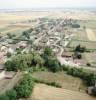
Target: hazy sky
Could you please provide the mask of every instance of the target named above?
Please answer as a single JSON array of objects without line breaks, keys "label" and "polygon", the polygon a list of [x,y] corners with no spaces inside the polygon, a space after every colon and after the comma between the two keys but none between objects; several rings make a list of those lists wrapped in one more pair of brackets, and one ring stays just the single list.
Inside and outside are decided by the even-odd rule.
[{"label": "hazy sky", "polygon": [[69,7],[67,8],[71,7],[69,8],[76,7],[74,8],[78,7],[82,7],[86,8],[89,7],[93,8],[96,7],[96,0],[0,0],[0,9],[4,9],[9,8],[9,9],[14,8],[46,8],[44,7],[48,8],[53,7],[53,8],[56,7],[54,8],[58,7],[56,8],[61,7],[66,7],[64,8]]}]

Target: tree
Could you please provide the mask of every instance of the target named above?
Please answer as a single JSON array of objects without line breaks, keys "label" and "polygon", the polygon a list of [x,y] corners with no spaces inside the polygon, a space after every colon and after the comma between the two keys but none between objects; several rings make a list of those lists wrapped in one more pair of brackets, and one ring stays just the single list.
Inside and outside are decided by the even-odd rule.
[{"label": "tree", "polygon": [[48,47],[46,47],[44,51],[44,55],[51,56],[52,54],[52,49]]},{"label": "tree", "polygon": [[31,76],[32,75],[26,74],[26,76],[24,76],[24,77],[20,82],[15,88],[15,89],[17,93],[17,97],[20,98],[28,98],[31,94],[34,86],[34,82]]},{"label": "tree", "polygon": [[75,52],[73,56],[75,58],[82,59],[82,57],[81,53]]},{"label": "tree", "polygon": [[60,64],[57,59],[52,58],[48,58],[47,66],[50,71],[55,72],[61,70],[61,68]]},{"label": "tree", "polygon": [[39,66],[43,66],[44,62],[44,61],[43,57],[42,59],[40,55],[36,54],[35,53],[33,60],[34,64],[38,64]]},{"label": "tree", "polygon": [[6,52],[8,53],[6,54],[8,58],[11,57],[12,54],[10,52]]},{"label": "tree", "polygon": [[75,52],[81,52],[82,53],[86,51],[86,47],[81,47],[81,45],[77,45],[75,49]]},{"label": "tree", "polygon": [[[13,66],[15,66],[15,65],[13,61],[9,60],[6,62],[5,63],[5,68],[9,71],[17,71],[17,68]],[[15,68],[16,68],[16,69],[15,70]]]},{"label": "tree", "polygon": [[72,28],[80,28],[80,25],[78,24],[72,24]]},{"label": "tree", "polygon": [[13,37],[11,33],[7,33],[8,38],[11,39],[13,38],[11,37]]},{"label": "tree", "polygon": [[25,54],[21,55],[23,54],[19,54],[16,56],[12,57],[12,59],[7,61],[5,64],[5,68],[9,71],[13,71],[24,70],[29,67],[31,67],[32,60],[33,58],[32,54]]},{"label": "tree", "polygon": [[30,39],[30,36],[28,32],[25,31],[21,34],[24,36],[29,39]]}]

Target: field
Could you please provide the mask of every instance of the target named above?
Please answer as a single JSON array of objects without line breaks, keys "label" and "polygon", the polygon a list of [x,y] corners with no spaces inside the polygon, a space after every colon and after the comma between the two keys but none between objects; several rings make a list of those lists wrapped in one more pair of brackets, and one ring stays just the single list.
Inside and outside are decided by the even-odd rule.
[{"label": "field", "polygon": [[94,30],[88,29],[86,29],[86,32],[89,40],[92,41],[96,41],[96,34],[92,31]]},{"label": "field", "polygon": [[[15,76],[12,77],[14,78],[8,78],[10,79],[6,78],[2,79],[0,81],[0,94],[4,93],[4,92],[13,88],[18,82],[22,77],[22,73],[18,72],[18,74],[17,72]],[[10,71],[10,73],[11,73],[11,72]],[[19,78],[18,79],[18,77],[19,77]]]},{"label": "field", "polygon": [[82,93],[78,92],[65,89],[57,88],[49,86],[42,84],[38,84],[36,85],[35,85],[34,89],[33,94],[30,98],[29,100],[96,100],[96,98],[94,97],[92,97],[84,93]]},{"label": "field", "polygon": [[0,13],[0,34],[5,35],[3,34],[10,33],[14,33],[15,34],[20,33],[27,29],[28,29],[34,25],[34,23],[30,23],[32,24],[26,22],[26,21],[36,19],[36,18],[45,16],[45,14],[41,13],[34,13],[36,12],[31,13],[27,13],[27,14],[24,12],[17,12],[13,13]]},{"label": "field", "polygon": [[46,82],[55,82],[61,85],[62,87],[62,88],[71,90],[85,92],[86,91],[86,87],[83,83],[82,80],[78,79],[80,78],[75,78],[68,75],[64,74],[64,72],[59,72],[55,73],[49,72],[38,72],[34,73],[31,75],[37,79],[42,80]]}]

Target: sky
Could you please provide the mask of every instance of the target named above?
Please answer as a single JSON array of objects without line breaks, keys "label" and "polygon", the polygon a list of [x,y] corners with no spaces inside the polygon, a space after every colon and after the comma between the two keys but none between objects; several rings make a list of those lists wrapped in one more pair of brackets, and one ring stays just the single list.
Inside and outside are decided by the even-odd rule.
[{"label": "sky", "polygon": [[96,8],[96,0],[0,0],[0,9],[11,9],[22,8],[20,9],[25,8]]}]

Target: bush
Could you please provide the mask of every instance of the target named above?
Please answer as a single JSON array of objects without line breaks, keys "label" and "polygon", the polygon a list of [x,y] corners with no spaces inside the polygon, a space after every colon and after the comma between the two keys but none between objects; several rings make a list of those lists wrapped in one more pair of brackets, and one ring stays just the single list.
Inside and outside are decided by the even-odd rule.
[{"label": "bush", "polygon": [[49,70],[53,72],[56,72],[61,70],[61,66],[57,59],[52,58],[48,58],[48,60],[47,65],[46,65]]},{"label": "bush", "polygon": [[46,47],[44,51],[44,55],[51,56],[52,54],[53,53],[51,48],[47,47]]},{"label": "bush", "polygon": [[7,71],[17,71],[18,68],[16,67],[15,62],[9,60],[5,63],[5,67]]},{"label": "bush", "polygon": [[90,67],[91,65],[91,63],[87,63],[86,65]]},{"label": "bush", "polygon": [[8,96],[5,94],[1,95],[0,96],[0,100],[9,100]]},{"label": "bush", "polygon": [[12,54],[10,52],[6,52],[8,53],[6,54],[8,58],[11,57]]},{"label": "bush", "polygon": [[67,68],[63,66],[63,70],[67,71],[67,74],[77,77],[81,78],[82,79],[83,79],[86,84],[86,85],[90,86],[94,86],[95,84],[96,78],[96,74],[88,72],[83,71],[83,69],[75,68],[68,68],[70,67]]},{"label": "bush", "polygon": [[6,92],[7,97],[8,95],[9,100],[16,100],[16,97],[17,95],[15,90],[10,90]]},{"label": "bush", "polygon": [[43,80],[38,80],[40,79],[33,78],[34,80],[34,82],[39,83],[41,83],[52,86],[59,88],[63,87],[59,84],[55,82],[47,82]]},{"label": "bush", "polygon": [[28,98],[31,94],[34,86],[34,82],[31,76],[27,74],[26,75],[20,82],[16,87],[15,85],[15,89],[17,93],[17,97],[20,98]]},{"label": "bush", "polygon": [[72,24],[72,28],[80,28],[80,25],[78,24]]},{"label": "bush", "polygon": [[0,96],[0,100],[18,100],[16,98],[17,94],[16,96],[16,91],[12,89],[12,90],[7,91],[5,94],[1,95]]},{"label": "bush", "polygon": [[81,45],[77,45],[75,49],[75,52],[81,52],[82,53],[86,51],[86,47],[81,47]]},{"label": "bush", "polygon": [[40,66],[40,67],[44,65],[44,59],[38,54],[34,54],[31,53],[27,54],[19,54],[11,58],[11,60],[8,60],[5,64],[5,68],[9,71],[16,71],[20,70],[23,71],[33,66]]}]

